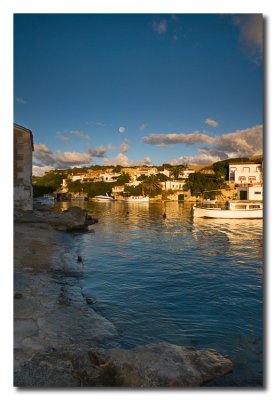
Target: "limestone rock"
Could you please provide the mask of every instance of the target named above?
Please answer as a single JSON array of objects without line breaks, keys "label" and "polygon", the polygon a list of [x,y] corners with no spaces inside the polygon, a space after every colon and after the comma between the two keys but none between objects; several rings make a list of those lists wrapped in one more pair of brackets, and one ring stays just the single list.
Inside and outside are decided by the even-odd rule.
[{"label": "limestone rock", "polygon": [[36,223],[45,224],[50,226],[57,230],[66,231],[80,230],[87,229],[88,225],[98,222],[98,220],[88,215],[86,210],[74,206],[61,213],[55,211],[51,209],[40,209],[32,211],[21,211],[16,210],[14,213],[14,221],[17,223]]},{"label": "limestone rock", "polygon": [[210,349],[196,349],[192,347],[186,347],[165,343],[160,343],[137,347],[131,350],[120,349],[118,348],[109,350],[97,349],[92,349],[89,353],[92,362],[100,367],[102,376],[102,381],[108,386],[139,387],[192,387],[199,386],[205,382],[230,372],[233,368],[231,360],[221,355],[214,350]]}]

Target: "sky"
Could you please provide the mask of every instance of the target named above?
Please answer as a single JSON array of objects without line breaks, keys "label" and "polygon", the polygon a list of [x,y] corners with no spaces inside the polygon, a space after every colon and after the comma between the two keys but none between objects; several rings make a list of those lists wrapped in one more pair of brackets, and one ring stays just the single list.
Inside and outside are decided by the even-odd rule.
[{"label": "sky", "polygon": [[263,22],[261,14],[14,14],[14,122],[31,130],[34,138],[33,173],[39,175],[52,168],[64,168],[87,165],[160,165],[164,163],[196,165],[205,165],[228,158],[258,155],[262,154],[263,134]]}]

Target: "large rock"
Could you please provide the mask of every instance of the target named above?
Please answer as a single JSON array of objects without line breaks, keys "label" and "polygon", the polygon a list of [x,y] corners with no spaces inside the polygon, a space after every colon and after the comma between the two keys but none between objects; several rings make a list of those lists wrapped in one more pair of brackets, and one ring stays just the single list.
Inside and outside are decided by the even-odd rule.
[{"label": "large rock", "polygon": [[57,230],[64,231],[70,231],[87,229],[88,224],[97,222],[97,220],[92,218],[88,215],[86,210],[74,206],[65,211],[61,213],[55,211],[51,209],[28,211],[16,210],[14,214],[14,221],[17,223],[34,223],[47,224]]},{"label": "large rock", "polygon": [[192,347],[186,347],[165,343],[144,345],[130,350],[120,349],[118,348],[109,350],[97,349],[92,349],[89,353],[91,361],[100,368],[102,379],[106,386],[141,387],[192,387],[199,386],[205,382],[227,373],[231,371],[233,367],[231,360],[221,355],[214,350],[210,349],[196,349]]},{"label": "large rock", "polygon": [[48,221],[55,229],[68,231],[79,230],[86,228],[87,214],[86,210],[84,210],[78,207],[70,207],[68,210],[62,213],[49,213]]},{"label": "large rock", "polygon": [[141,388],[179,387],[197,387],[205,382],[227,373],[232,369],[232,362],[213,350],[208,349],[198,350],[194,348],[178,346],[166,343],[153,344],[139,347],[131,350],[119,349],[104,349],[95,348],[89,351],[75,343],[53,351],[43,352],[38,352],[20,368],[16,370],[14,382],[15,386],[28,387],[76,387],[80,386],[93,387],[118,387]]}]

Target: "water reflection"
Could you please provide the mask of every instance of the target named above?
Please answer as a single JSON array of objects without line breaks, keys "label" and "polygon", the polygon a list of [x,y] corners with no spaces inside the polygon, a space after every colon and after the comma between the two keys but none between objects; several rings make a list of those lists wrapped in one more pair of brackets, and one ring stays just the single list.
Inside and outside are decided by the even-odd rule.
[{"label": "water reflection", "polygon": [[193,220],[191,209],[191,205],[176,202],[141,204],[128,204],[121,202],[100,203],[92,202],[84,205],[92,216],[99,219],[93,235],[84,235],[73,237],[70,250],[82,255],[84,259],[83,271],[86,275],[81,284],[97,300],[96,309],[113,322],[119,330],[118,346],[129,347],[150,342],[167,341],[178,344],[184,344],[215,348],[225,354],[229,354],[236,360],[244,359],[246,366],[237,375],[246,377],[246,368],[254,369],[250,379],[260,380],[261,360],[255,353],[256,349],[252,343],[262,343],[262,274],[263,268],[262,245],[262,221],[206,220]]}]

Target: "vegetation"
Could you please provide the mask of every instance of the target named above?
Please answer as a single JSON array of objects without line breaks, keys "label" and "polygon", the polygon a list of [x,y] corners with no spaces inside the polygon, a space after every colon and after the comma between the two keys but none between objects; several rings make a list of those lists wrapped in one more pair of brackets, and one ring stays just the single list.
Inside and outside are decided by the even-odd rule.
[{"label": "vegetation", "polygon": [[45,194],[52,193],[59,188],[59,187],[62,183],[62,180],[66,178],[67,176],[67,171],[65,170],[54,170],[47,172],[44,176],[40,177],[33,177],[33,182],[32,180],[33,187],[33,191],[34,197],[38,197],[43,195]]},{"label": "vegetation", "polygon": [[179,175],[189,167],[186,165],[176,165],[171,168],[170,176],[175,179],[179,179]]},{"label": "vegetation", "polygon": [[76,182],[68,181],[67,180],[67,184],[69,192],[76,193],[82,193],[82,192],[86,193],[89,197],[93,197],[98,195],[102,195],[112,190],[112,187],[116,185],[114,183],[104,182],[80,183],[82,182],[78,181],[74,181]]},{"label": "vegetation", "polygon": [[[186,188],[191,190],[191,195],[193,196],[197,196],[205,191],[214,191],[218,190],[218,192],[220,188],[216,180],[216,176],[212,174],[208,175],[209,174],[203,174],[199,172],[197,172],[193,174],[190,174],[187,180],[186,187]],[[214,198],[217,193],[213,192],[215,193],[210,192],[208,195],[209,198]]]},{"label": "vegetation", "polygon": [[122,173],[121,176],[119,176],[116,182],[116,186],[123,185],[126,183],[130,182],[131,179],[129,174],[127,173]]},{"label": "vegetation", "polygon": [[[50,171],[41,177],[33,177],[33,185],[34,197],[40,196],[47,193],[51,193],[59,189],[63,179],[66,179],[69,174],[85,173],[89,170],[102,171],[111,170],[115,173],[121,173],[116,182],[90,182],[89,179],[82,181],[72,181],[67,178],[67,184],[69,192],[76,193],[86,193],[90,197],[103,194],[109,191],[115,186],[120,186],[130,182],[131,179],[129,173],[122,173],[122,166],[106,166],[94,165],[94,166],[79,168],[79,167],[62,170],[54,170]],[[240,163],[250,161],[250,158],[236,158],[217,162],[205,169],[205,173],[201,172],[190,174],[186,181],[185,190],[191,189],[191,196],[197,196],[205,191],[209,191],[208,198],[214,198],[219,191],[227,186],[226,181],[228,180],[229,168],[229,163],[232,162]],[[161,166],[156,166],[159,172],[155,175],[148,176],[142,175],[138,179],[141,183],[137,187],[129,186],[125,186],[125,191],[132,195],[140,195],[144,194],[153,197],[162,193],[161,183],[170,179],[162,173],[164,168],[171,170],[170,178],[179,179],[180,173],[187,169],[187,165],[179,165],[173,166],[169,164],[164,164]],[[260,159],[252,161],[253,162],[262,162],[261,157]]]}]

